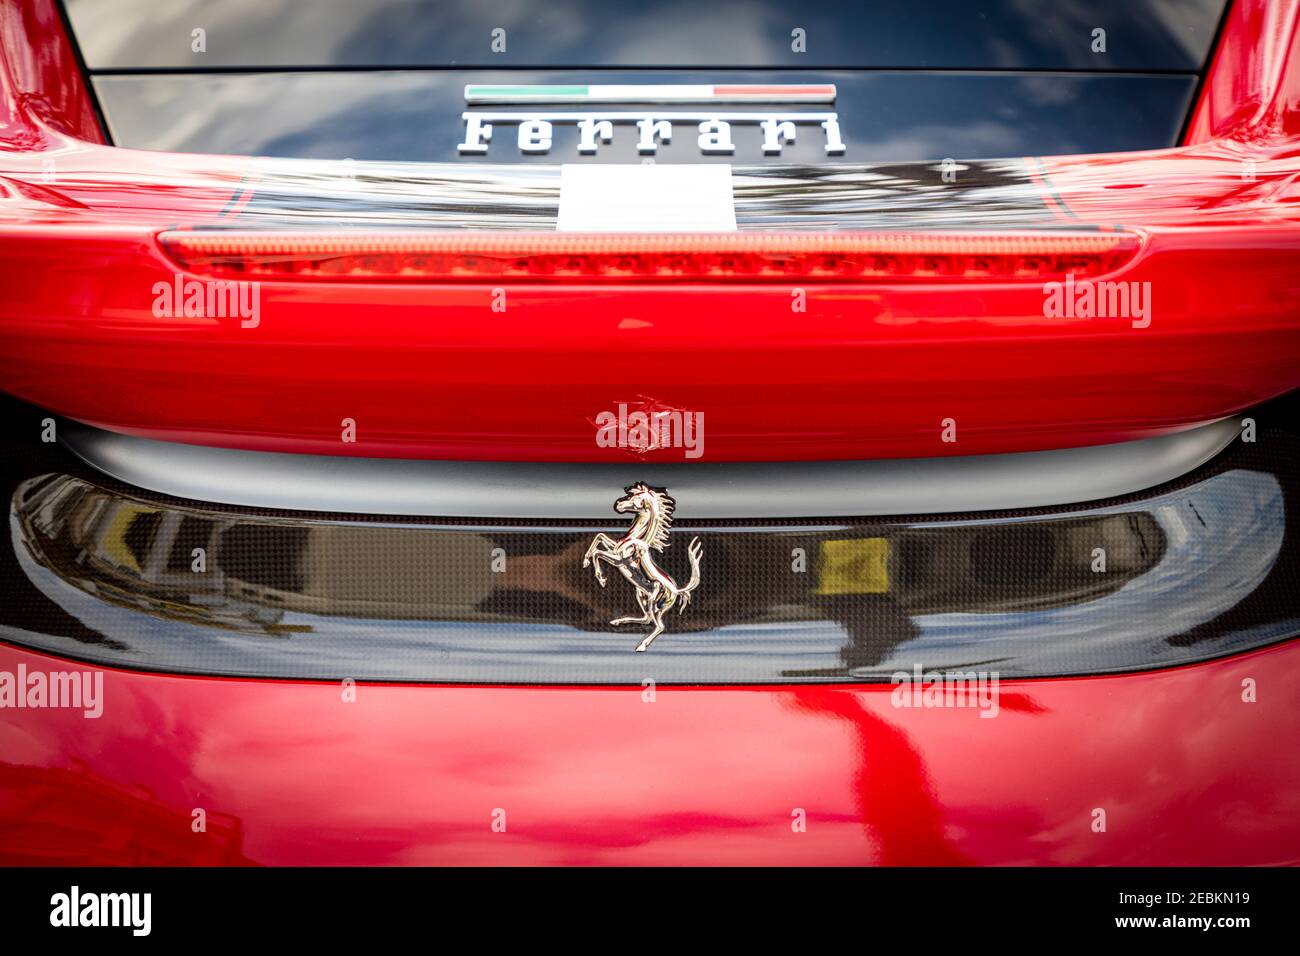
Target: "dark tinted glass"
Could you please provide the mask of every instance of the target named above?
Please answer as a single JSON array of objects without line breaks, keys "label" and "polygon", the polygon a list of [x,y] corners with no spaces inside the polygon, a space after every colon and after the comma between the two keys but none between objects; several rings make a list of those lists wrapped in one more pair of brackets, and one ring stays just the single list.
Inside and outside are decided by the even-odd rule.
[{"label": "dark tinted glass", "polygon": [[[1196,71],[1205,64],[1225,0],[981,0],[831,0],[809,4],[770,0],[666,0],[513,0],[509,3],[478,0],[227,0],[199,5],[153,0],[68,0],[66,8],[90,69],[258,67],[710,67],[1146,70]],[[204,30],[202,52],[195,52],[194,30]],[[1099,51],[1096,30],[1104,30],[1105,52]]]}]

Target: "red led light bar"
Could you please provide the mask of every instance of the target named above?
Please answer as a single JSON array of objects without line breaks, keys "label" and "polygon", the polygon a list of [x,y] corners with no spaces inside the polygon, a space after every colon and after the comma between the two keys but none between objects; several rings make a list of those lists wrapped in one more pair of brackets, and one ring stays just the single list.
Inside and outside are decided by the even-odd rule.
[{"label": "red led light bar", "polygon": [[1074,277],[1087,278],[1115,271],[1136,256],[1142,242],[1131,233],[974,234],[842,233],[609,234],[448,232],[362,233],[172,232],[159,235],[162,248],[181,268],[198,273],[238,278],[283,279],[439,281],[763,281],[797,279],[817,281],[1022,281]]}]

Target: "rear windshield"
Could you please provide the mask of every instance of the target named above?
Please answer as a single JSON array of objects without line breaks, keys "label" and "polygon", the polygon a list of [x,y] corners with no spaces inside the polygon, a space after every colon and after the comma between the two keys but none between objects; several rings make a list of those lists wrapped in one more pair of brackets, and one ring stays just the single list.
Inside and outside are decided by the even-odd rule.
[{"label": "rear windshield", "polygon": [[[877,0],[820,0],[816,3],[770,0],[514,0],[508,3],[477,0],[269,0],[191,4],[153,0],[65,0],[70,22],[91,71],[155,68],[294,67],[386,67],[722,68],[1057,69],[1096,71],[1196,71],[1204,67],[1226,0]],[[202,51],[193,40],[194,30],[203,30]]]}]

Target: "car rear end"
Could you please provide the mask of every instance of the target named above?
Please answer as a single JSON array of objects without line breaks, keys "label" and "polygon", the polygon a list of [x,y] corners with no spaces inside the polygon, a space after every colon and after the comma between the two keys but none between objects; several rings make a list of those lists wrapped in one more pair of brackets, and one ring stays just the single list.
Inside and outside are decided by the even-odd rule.
[{"label": "car rear end", "polygon": [[1286,745],[1300,727],[1296,387],[1300,382],[1300,6],[1263,0],[1100,3],[1044,9],[1021,3],[759,5],[261,3],[161,8],[138,0],[0,0],[0,365],[10,537],[0,551],[0,858],[8,863],[351,864],[471,863],[1278,864],[1300,861],[1296,762]]}]

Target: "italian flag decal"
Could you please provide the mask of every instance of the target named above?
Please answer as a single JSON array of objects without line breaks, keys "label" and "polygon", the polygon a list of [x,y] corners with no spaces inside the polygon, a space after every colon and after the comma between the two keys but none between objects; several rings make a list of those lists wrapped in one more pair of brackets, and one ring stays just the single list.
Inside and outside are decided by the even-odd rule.
[{"label": "italian flag decal", "polygon": [[468,85],[465,89],[466,103],[473,104],[543,103],[830,103],[836,98],[836,87],[832,84],[693,85],[648,85]]}]

